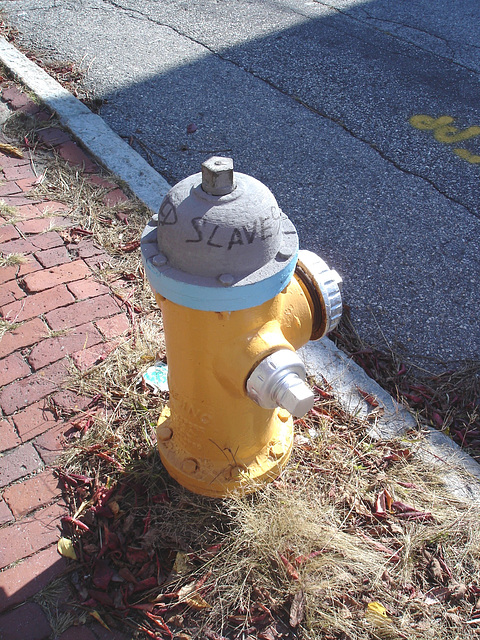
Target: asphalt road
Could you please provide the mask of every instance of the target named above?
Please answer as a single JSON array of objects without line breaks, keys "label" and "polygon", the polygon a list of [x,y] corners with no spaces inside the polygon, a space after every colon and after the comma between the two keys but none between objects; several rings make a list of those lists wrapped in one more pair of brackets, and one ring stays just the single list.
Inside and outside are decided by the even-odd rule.
[{"label": "asphalt road", "polygon": [[[479,305],[480,257],[480,94],[480,3],[476,0],[394,0],[305,2],[298,0],[11,0],[0,3],[11,24],[20,29],[22,42],[57,57],[77,60],[88,70],[87,83],[105,103],[99,113],[117,133],[129,140],[171,184],[199,170],[201,162],[212,154],[233,156],[236,169],[254,176],[268,185],[298,229],[302,247],[316,251],[343,275],[345,296],[360,336],[391,347],[418,363],[480,359]],[[187,133],[188,124],[196,125],[195,133]]]}]

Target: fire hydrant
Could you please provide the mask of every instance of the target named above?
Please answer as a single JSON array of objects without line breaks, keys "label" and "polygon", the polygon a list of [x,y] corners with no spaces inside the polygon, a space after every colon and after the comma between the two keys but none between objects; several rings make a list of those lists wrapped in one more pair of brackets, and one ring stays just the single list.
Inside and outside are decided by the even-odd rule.
[{"label": "fire hydrant", "polygon": [[248,492],[277,477],[289,459],[293,443],[293,416],[300,417],[313,408],[314,396],[306,381],[305,367],[296,350],[310,340],[320,339],[338,324],[342,310],[339,275],[311,251],[298,251],[298,236],[292,223],[281,210],[269,189],[253,177],[234,171],[231,158],[213,157],[202,164],[202,172],[186,178],[173,187],[164,198],[158,214],[151,219],[142,236],[141,249],[147,277],[162,312],[168,368],[169,403],[160,416],[157,428],[158,447],[162,461],[170,475],[190,491],[209,496],[223,496],[236,489]]}]

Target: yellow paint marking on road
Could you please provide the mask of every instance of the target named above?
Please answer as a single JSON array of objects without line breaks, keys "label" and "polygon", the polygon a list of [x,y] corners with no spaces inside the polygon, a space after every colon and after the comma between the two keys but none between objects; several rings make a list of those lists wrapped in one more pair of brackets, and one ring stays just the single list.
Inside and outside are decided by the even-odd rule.
[{"label": "yellow paint marking on road", "polygon": [[480,127],[474,126],[468,128],[462,131],[458,131],[457,127],[445,125],[434,130],[434,136],[436,140],[449,144],[463,141],[480,135]]},{"label": "yellow paint marking on road", "polygon": [[454,122],[454,118],[447,116],[442,116],[436,119],[430,116],[426,115],[419,114],[411,117],[409,121],[412,126],[418,129],[425,130],[432,130],[439,127],[443,126],[448,125]]},{"label": "yellow paint marking on road", "polygon": [[442,116],[436,119],[426,115],[417,115],[411,117],[409,121],[411,125],[418,129],[425,130],[432,130],[436,140],[449,144],[466,140],[480,135],[480,127],[473,126],[461,131],[456,127],[452,125],[454,118],[447,116]]},{"label": "yellow paint marking on road", "polygon": [[472,164],[480,164],[480,155],[476,155],[465,149],[458,148],[454,148],[456,149],[453,149],[454,153],[461,158]]},{"label": "yellow paint marking on road", "polygon": [[[475,137],[480,136],[480,126],[472,126],[462,130],[452,125],[455,119],[450,116],[442,116],[435,118],[425,114],[413,115],[408,122],[415,128],[422,130],[431,130],[435,139],[440,142],[447,144],[452,144],[468,140]],[[457,156],[472,164],[480,164],[480,156],[476,155],[465,149],[459,148],[454,148],[453,151]]]}]

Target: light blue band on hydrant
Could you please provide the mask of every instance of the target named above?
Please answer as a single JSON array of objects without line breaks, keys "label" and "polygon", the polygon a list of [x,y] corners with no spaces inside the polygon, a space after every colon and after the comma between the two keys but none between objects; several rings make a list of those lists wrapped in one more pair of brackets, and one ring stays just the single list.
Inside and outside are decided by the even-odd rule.
[{"label": "light blue band on hydrant", "polygon": [[297,261],[297,251],[293,256],[282,268],[262,279],[257,271],[257,278],[246,277],[230,286],[223,286],[214,279],[186,274],[170,266],[156,266],[148,254],[149,245],[142,245],[142,258],[148,280],[153,291],[161,295],[170,301],[182,306],[193,309],[207,311],[235,311],[249,308],[260,305],[278,295],[289,283],[294,273]]}]

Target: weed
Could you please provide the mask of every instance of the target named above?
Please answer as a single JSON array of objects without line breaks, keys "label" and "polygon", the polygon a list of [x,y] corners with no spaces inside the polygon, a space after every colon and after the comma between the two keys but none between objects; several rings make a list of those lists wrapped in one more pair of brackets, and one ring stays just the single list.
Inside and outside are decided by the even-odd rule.
[{"label": "weed", "polygon": [[7,320],[1,319],[0,320],[0,340],[5,334],[6,333],[12,331],[18,328],[21,324],[22,323],[11,322]]},{"label": "weed", "polygon": [[7,205],[4,201],[0,200],[0,215],[10,221],[16,217],[17,213],[17,209],[13,206]]},{"label": "weed", "polygon": [[25,255],[20,253],[12,253],[5,256],[0,257],[0,268],[2,267],[15,266],[19,266],[26,263],[27,259]]}]

